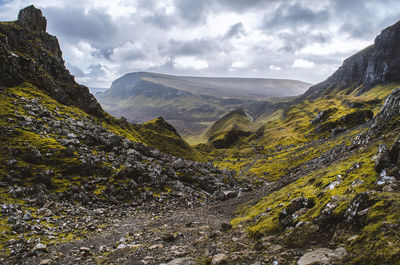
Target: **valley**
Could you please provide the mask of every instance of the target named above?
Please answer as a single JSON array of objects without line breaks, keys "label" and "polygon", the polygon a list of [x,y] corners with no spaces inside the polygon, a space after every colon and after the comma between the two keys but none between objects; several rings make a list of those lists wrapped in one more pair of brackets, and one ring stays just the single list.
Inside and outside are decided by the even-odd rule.
[{"label": "valley", "polygon": [[250,115],[257,119],[259,115],[257,106],[274,102],[285,101],[285,98],[301,95],[311,84],[293,80],[237,78],[221,78],[174,76],[152,73],[140,72],[127,74],[114,81],[109,90],[95,95],[106,111],[117,117],[125,117],[129,122],[140,123],[162,116],[175,127],[184,138],[192,144],[207,141],[206,132],[212,124],[229,111],[244,107]]},{"label": "valley", "polygon": [[310,84],[291,80],[183,77],[143,72],[130,73],[116,80],[109,90],[93,96],[85,86],[78,84],[65,66],[58,39],[46,32],[46,19],[38,8],[30,6],[20,11],[18,20],[0,23],[0,255],[0,264],[164,264],[171,265],[194,264],[296,264],[301,265],[324,264],[399,264],[400,260],[400,36],[400,21],[385,29],[376,38],[374,44],[345,60],[340,68],[324,81],[309,88]]}]

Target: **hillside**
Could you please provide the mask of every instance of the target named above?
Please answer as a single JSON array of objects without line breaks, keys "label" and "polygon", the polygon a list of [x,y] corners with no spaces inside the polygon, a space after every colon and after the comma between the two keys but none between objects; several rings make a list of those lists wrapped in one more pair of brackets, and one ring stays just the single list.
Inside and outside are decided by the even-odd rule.
[{"label": "hillside", "polygon": [[218,78],[174,76],[142,72],[128,74],[114,81],[108,90],[95,96],[106,110],[117,117],[126,117],[130,122],[141,123],[162,115],[165,119],[177,128],[180,134],[187,136],[198,136],[208,128],[211,124],[228,112],[247,104],[269,98],[286,97],[301,95],[311,84],[293,80],[265,79],[235,78]]},{"label": "hillside", "polygon": [[235,197],[239,190],[238,182],[233,177],[233,172],[219,170],[211,165],[192,161],[205,159],[199,153],[182,140],[173,127],[160,118],[141,125],[128,124],[124,119],[117,119],[104,112],[86,87],[77,84],[64,66],[57,39],[46,32],[46,20],[39,9],[31,6],[20,11],[17,21],[0,23],[0,53],[2,57],[0,68],[8,70],[1,72],[0,89],[0,141],[0,190],[1,212],[0,259],[2,264],[11,264],[48,251],[46,245],[52,245],[84,237],[88,233],[106,225],[111,220],[103,220],[98,211],[114,217],[123,216],[123,211],[132,211],[137,207],[162,207],[167,204],[170,208],[182,205],[195,205]]},{"label": "hillside", "polygon": [[[270,120],[254,133],[236,139],[235,143],[227,148],[214,149],[200,145],[198,149],[209,152],[216,165],[236,170],[248,177],[260,177],[270,183],[275,191],[268,194],[256,203],[241,207],[231,224],[238,227],[246,227],[247,232],[257,240],[257,248],[267,250],[280,249],[269,255],[271,260],[284,260],[289,263],[298,260],[298,264],[312,264],[313,256],[320,260],[323,255],[330,256],[325,264],[396,264],[400,261],[399,250],[399,234],[390,228],[397,229],[399,198],[399,180],[397,164],[397,148],[400,131],[397,123],[399,119],[398,105],[400,84],[396,72],[400,61],[399,22],[383,31],[375,40],[375,44],[344,61],[343,66],[325,81],[312,87],[304,94],[283,108],[269,115]],[[314,249],[300,258],[299,249]],[[360,69],[357,75],[354,69]],[[287,256],[288,251],[293,254]]]}]

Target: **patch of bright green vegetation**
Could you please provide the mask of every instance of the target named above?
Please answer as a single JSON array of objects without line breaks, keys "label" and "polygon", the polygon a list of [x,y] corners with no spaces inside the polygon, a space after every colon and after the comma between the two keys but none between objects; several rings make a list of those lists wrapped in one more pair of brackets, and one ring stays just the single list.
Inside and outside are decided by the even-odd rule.
[{"label": "patch of bright green vegetation", "polygon": [[[285,175],[287,170],[319,156],[324,152],[339,144],[348,144],[351,137],[361,131],[355,129],[332,142],[321,140],[330,135],[330,129],[319,133],[315,132],[317,126],[310,123],[322,111],[333,108],[334,110],[321,125],[331,124],[335,127],[344,126],[350,126],[342,124],[341,118],[356,111],[371,110],[376,114],[382,105],[384,98],[400,85],[396,83],[384,85],[380,85],[359,96],[339,94],[327,95],[312,101],[304,101],[296,105],[291,106],[284,112],[276,112],[271,115],[271,119],[253,135],[243,138],[234,146],[228,149],[214,150],[208,147],[199,145],[198,149],[207,151],[210,158],[214,159],[216,165],[229,169],[242,170],[250,166],[247,172],[253,175],[264,177],[269,180],[276,180]],[[351,103],[358,103],[360,108],[351,107]],[[239,158],[242,163],[236,163]],[[262,119],[269,120],[266,116]],[[257,151],[252,147],[258,147]],[[242,153],[241,150],[249,150]]]},{"label": "patch of bright green vegetation", "polygon": [[151,146],[157,148],[162,151],[168,153],[188,159],[199,161],[206,161],[205,157],[200,153],[183,140],[173,127],[161,118],[158,118],[137,126],[136,127],[145,143],[147,143]]},{"label": "patch of bright green vegetation", "polygon": [[[397,192],[385,192],[373,191],[378,175],[374,169],[374,157],[377,152],[378,143],[365,146],[347,158],[338,160],[324,168],[319,169],[306,175],[277,191],[272,192],[254,205],[246,205],[239,209],[236,218],[231,221],[232,225],[246,224],[250,236],[277,235],[290,247],[303,247],[310,243],[308,239],[315,238],[316,233],[321,236],[333,236],[335,242],[345,246],[351,256],[348,264],[396,264],[400,262],[400,235],[398,227],[400,198]],[[382,86],[378,86],[359,96],[342,94],[325,96],[311,102],[307,101],[289,108],[282,119],[267,123],[263,129],[263,136],[255,140],[252,145],[262,145],[264,149],[253,153],[253,160],[256,153],[258,159],[248,171],[271,180],[276,180],[285,175],[289,167],[301,165],[319,156],[324,152],[338,145],[347,146],[354,137],[361,132],[358,128],[350,130],[336,138],[324,138],[326,135],[313,132],[315,127],[310,122],[320,111],[330,108],[336,109],[324,122],[338,121],[341,117],[355,111],[349,103],[357,103],[358,109],[372,109],[375,114],[379,111],[385,97],[398,87],[398,83]],[[294,224],[303,224],[286,231],[279,221],[279,214],[298,197],[310,198],[315,202],[314,206],[295,217]],[[371,207],[366,210],[365,218],[353,226],[344,224],[346,213],[356,195],[367,191],[370,192]],[[236,149],[226,156],[219,164],[229,168],[237,168],[242,169],[250,164],[252,158],[237,158],[239,153]],[[335,205],[329,217],[337,225],[334,236],[323,223],[318,223],[328,205]],[[398,134],[389,128],[383,132],[385,136],[380,143],[391,144]]]}]

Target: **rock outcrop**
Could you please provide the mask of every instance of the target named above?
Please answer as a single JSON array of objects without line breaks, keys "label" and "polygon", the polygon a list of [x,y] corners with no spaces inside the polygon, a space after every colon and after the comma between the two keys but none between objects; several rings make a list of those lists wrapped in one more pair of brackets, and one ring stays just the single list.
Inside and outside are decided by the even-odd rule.
[{"label": "rock outcrop", "polygon": [[22,25],[25,29],[32,31],[36,31],[40,33],[42,33],[46,32],[47,21],[45,17],[42,16],[42,14],[41,10],[37,9],[32,5],[30,6],[25,8],[20,11],[18,17],[18,23]]},{"label": "rock outcrop", "polygon": [[46,18],[42,16],[42,12],[33,6],[30,6],[20,11],[17,21],[7,22],[0,23],[0,87],[7,87],[18,86],[25,82],[31,83],[42,90],[62,104],[77,106],[88,113],[103,118],[105,114],[100,105],[89,91],[87,87],[80,85],[75,82],[74,78],[65,67],[60,47],[57,38],[51,35],[46,32]]},{"label": "rock outcrop", "polygon": [[312,99],[324,94],[328,94],[335,90],[341,90],[351,88],[363,87],[359,93],[365,92],[377,84],[388,83],[400,80],[400,21],[384,30],[376,38],[374,44],[368,47],[345,60],[340,68],[326,80],[310,88],[300,99]]}]

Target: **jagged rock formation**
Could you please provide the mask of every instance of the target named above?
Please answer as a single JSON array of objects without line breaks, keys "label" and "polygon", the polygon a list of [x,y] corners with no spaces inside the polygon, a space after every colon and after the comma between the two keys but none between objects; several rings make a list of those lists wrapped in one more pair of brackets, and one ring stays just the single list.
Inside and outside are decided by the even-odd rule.
[{"label": "jagged rock formation", "polygon": [[360,86],[364,87],[358,93],[362,93],[368,90],[377,84],[383,84],[398,81],[400,80],[400,21],[395,24],[383,30],[376,38],[374,44],[368,47],[345,60],[340,68],[326,80],[310,88],[301,98],[316,98],[322,95],[331,93],[335,90],[349,89],[353,90]]},{"label": "jagged rock formation", "polygon": [[44,91],[62,104],[73,105],[78,107],[90,114],[104,118],[105,114],[100,105],[90,93],[87,87],[77,84],[74,80],[74,78],[65,67],[60,48],[57,38],[46,33],[46,19],[42,16],[42,12],[33,6],[30,6],[20,11],[17,21],[11,22],[0,22],[0,86],[17,86],[24,82],[28,82],[33,84]]},{"label": "jagged rock formation", "polygon": [[41,10],[37,9],[32,5],[30,6],[25,8],[20,11],[18,17],[18,23],[22,25],[25,29],[32,31],[36,31],[40,33],[45,33],[46,31],[47,22],[46,18],[42,16],[42,14]]}]

